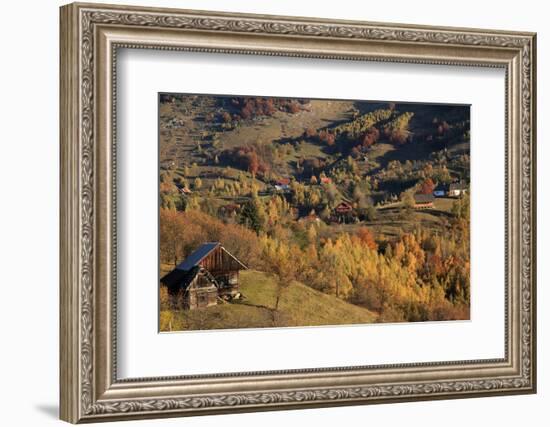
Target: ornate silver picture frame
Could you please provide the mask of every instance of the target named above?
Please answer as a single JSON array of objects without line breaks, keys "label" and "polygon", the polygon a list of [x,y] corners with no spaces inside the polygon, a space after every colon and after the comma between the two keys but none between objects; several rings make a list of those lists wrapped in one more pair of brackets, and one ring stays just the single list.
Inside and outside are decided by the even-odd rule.
[{"label": "ornate silver picture frame", "polygon": [[[536,187],[535,178],[536,34],[530,33],[329,20],[76,3],[61,7],[60,68],[61,201],[60,236],[60,418],[72,423],[269,410],[531,393],[536,392]],[[117,51],[122,48],[274,56],[455,66],[498,67],[505,71],[505,171],[505,233],[505,327],[504,357],[497,359],[336,367],[167,377],[121,379],[117,376],[116,207],[116,71]]]}]

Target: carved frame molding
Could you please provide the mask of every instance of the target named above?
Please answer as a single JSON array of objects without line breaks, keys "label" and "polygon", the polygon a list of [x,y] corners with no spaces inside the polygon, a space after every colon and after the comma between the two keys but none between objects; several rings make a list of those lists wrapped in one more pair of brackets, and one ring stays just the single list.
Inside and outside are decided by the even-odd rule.
[{"label": "carved frame molding", "polygon": [[[525,33],[266,16],[84,4],[73,4],[61,7],[61,298],[61,419],[74,422],[200,414],[475,396],[508,393],[533,393],[536,387],[535,292],[535,199],[535,34]],[[118,48],[164,49],[359,60],[391,61],[395,62],[504,67],[507,73],[507,121],[507,256],[506,358],[499,360],[449,362],[372,367],[361,367],[215,375],[202,377],[148,378],[123,381],[116,379],[116,287],[116,231],[116,187],[113,176],[117,167],[114,146],[116,123],[116,53]],[[291,379],[293,386],[284,386]],[[266,385],[265,378],[274,380]]]}]

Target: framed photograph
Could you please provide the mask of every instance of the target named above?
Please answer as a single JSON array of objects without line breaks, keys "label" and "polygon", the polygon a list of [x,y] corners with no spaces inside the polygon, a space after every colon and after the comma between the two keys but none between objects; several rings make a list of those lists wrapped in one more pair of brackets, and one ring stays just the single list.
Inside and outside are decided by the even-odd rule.
[{"label": "framed photograph", "polygon": [[73,4],[61,7],[61,220],[60,347],[61,418],[71,423],[529,393],[536,392],[536,217],[535,148],[536,36],[530,33],[88,4]]}]

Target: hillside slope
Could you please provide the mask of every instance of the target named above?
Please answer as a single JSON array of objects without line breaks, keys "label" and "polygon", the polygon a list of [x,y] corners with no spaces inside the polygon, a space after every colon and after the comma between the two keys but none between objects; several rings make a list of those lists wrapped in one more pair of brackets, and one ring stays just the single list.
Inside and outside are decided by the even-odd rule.
[{"label": "hillside slope", "polygon": [[308,326],[350,324],[372,323],[376,321],[376,315],[368,310],[345,302],[333,296],[321,293],[299,282],[294,282],[283,292],[278,311],[274,311],[276,288],[274,279],[266,273],[251,270],[240,272],[241,292],[247,297],[242,302],[222,304],[204,309],[188,311],[161,311],[160,326],[161,331],[197,330],[296,326]]}]

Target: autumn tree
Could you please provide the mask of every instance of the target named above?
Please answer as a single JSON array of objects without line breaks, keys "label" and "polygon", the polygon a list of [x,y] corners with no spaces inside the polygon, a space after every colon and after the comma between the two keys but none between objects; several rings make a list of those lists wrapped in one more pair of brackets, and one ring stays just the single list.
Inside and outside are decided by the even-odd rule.
[{"label": "autumn tree", "polygon": [[470,217],[470,199],[469,194],[466,193],[460,198],[454,202],[451,211],[457,218],[469,221]]},{"label": "autumn tree", "polygon": [[317,230],[314,224],[312,224],[308,227],[307,231],[307,235],[308,241],[310,244],[315,244],[317,240]]},{"label": "autumn tree", "polygon": [[409,123],[415,113],[410,112],[406,112],[399,115],[384,126],[384,133],[392,143],[403,144],[409,140],[411,136],[411,132],[409,130]]},{"label": "autumn tree", "polygon": [[420,184],[419,193],[422,194],[432,194],[435,188],[435,184],[431,178],[427,178]]},{"label": "autumn tree", "polygon": [[224,151],[223,155],[227,161],[232,163],[236,166],[249,172],[254,176],[258,174],[267,174],[272,168],[276,154],[276,149],[270,144],[264,144],[258,141],[252,144],[233,148],[233,149]]},{"label": "autumn tree", "polygon": [[356,234],[360,241],[364,244],[371,249],[376,250],[378,249],[378,247],[374,237],[374,235],[368,227],[361,227],[357,230]]},{"label": "autumn tree", "polygon": [[367,148],[370,147],[378,141],[380,134],[379,130],[375,127],[374,126],[367,129],[367,131],[360,137],[359,141],[361,145]]},{"label": "autumn tree", "polygon": [[166,263],[173,263],[175,267],[184,256],[185,254],[185,248],[181,238],[186,232],[185,222],[184,221],[181,213],[171,209],[160,209],[160,256],[162,261]]},{"label": "autumn tree", "polygon": [[346,160],[348,170],[353,174],[357,173],[358,169],[358,167],[357,163],[353,158],[352,156],[348,156]]},{"label": "autumn tree", "polygon": [[198,177],[196,177],[193,183],[193,187],[195,190],[199,190],[202,186],[202,180]]},{"label": "autumn tree", "polygon": [[314,137],[317,136],[317,131],[313,127],[309,127],[304,130],[304,137],[309,139]]},{"label": "autumn tree", "polygon": [[325,192],[327,196],[328,200],[330,206],[334,206],[338,200],[339,194],[338,190],[334,183],[330,182],[325,187]]},{"label": "autumn tree", "polygon": [[301,109],[300,105],[296,102],[291,102],[288,107],[288,112],[292,114],[295,114],[301,111]]},{"label": "autumn tree", "polygon": [[220,241],[228,251],[245,264],[248,268],[253,268],[257,266],[261,255],[261,247],[258,237],[255,232],[244,227],[238,224],[225,224],[219,227],[219,231],[215,237],[214,235],[216,241]]},{"label": "autumn tree", "polygon": [[[352,283],[347,273],[350,265],[350,259],[347,255],[344,247],[345,245],[341,238],[334,243],[329,239],[322,248],[319,255],[320,260],[320,264],[324,266],[324,271],[328,284],[329,292],[339,298],[345,299],[351,294],[353,287]],[[346,233],[344,236],[348,236]]]},{"label": "autumn tree", "polygon": [[232,121],[232,117],[231,114],[226,111],[225,110],[222,114],[222,120],[226,123],[230,123]]},{"label": "autumn tree", "polygon": [[415,207],[415,202],[413,194],[409,191],[406,191],[401,194],[401,200],[403,205],[406,209],[410,211],[411,210]]},{"label": "autumn tree", "polygon": [[281,300],[285,291],[296,278],[297,270],[295,263],[300,257],[301,251],[296,247],[287,245],[286,243],[265,237],[263,240],[263,246],[262,261],[264,269],[274,274],[276,285],[274,303],[272,309],[272,320],[275,326],[277,324]]},{"label": "autumn tree", "polygon": [[319,131],[317,136],[319,141],[328,145],[328,146],[332,146],[334,145],[336,141],[336,137],[333,133],[324,129],[320,131]]}]

